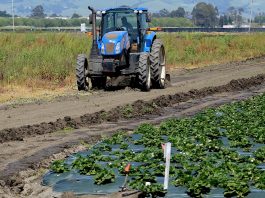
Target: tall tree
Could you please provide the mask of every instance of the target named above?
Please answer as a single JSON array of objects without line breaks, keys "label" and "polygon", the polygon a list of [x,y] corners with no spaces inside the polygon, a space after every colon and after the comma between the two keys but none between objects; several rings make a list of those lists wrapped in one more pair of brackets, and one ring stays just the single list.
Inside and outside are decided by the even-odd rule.
[{"label": "tall tree", "polygon": [[240,15],[241,14],[244,12],[244,8],[239,8],[238,10]]},{"label": "tall tree", "polygon": [[203,27],[215,27],[216,24],[217,26],[217,18],[218,12],[217,8],[215,8],[212,4],[208,4],[203,2],[199,2],[193,9],[192,13],[192,18],[194,22],[195,25]]},{"label": "tall tree", "polygon": [[224,25],[226,25],[231,24],[228,17],[226,16],[228,15],[224,15]]},{"label": "tall tree", "polygon": [[82,16],[76,13],[74,13],[71,18],[73,19],[74,18],[80,18]]},{"label": "tall tree", "polygon": [[263,25],[265,22],[265,13],[259,13],[256,17],[255,15],[254,22],[260,24],[258,25]]},{"label": "tall tree", "polygon": [[167,9],[163,9],[159,11],[160,18],[161,17],[167,17],[171,14],[170,13]]},{"label": "tall tree", "polygon": [[13,16],[9,14],[5,11],[0,11],[0,17],[11,17]]},{"label": "tall tree", "polygon": [[230,16],[226,14],[222,15],[221,15],[219,19],[219,26],[222,27],[225,25],[232,25],[232,22]]},{"label": "tall tree", "polygon": [[244,10],[243,8],[229,7],[226,14],[224,14],[228,17],[229,21],[229,24],[234,24],[234,25],[239,27],[241,26],[243,22],[243,18],[242,13],[243,15]]},{"label": "tall tree", "polygon": [[185,15],[186,13],[184,8],[180,7],[176,10],[173,10],[170,14],[171,17],[185,17]]},{"label": "tall tree", "polygon": [[219,26],[222,27],[225,25],[224,18],[226,16],[221,15],[219,19]]},{"label": "tall tree", "polygon": [[42,5],[38,5],[32,10],[31,17],[34,18],[45,18],[46,15],[45,15],[43,6]]},{"label": "tall tree", "polygon": [[49,16],[51,17],[57,17],[59,16],[55,13],[54,13]]},{"label": "tall tree", "polygon": [[231,13],[233,13],[235,9],[236,8],[232,6],[228,8],[228,12]]}]

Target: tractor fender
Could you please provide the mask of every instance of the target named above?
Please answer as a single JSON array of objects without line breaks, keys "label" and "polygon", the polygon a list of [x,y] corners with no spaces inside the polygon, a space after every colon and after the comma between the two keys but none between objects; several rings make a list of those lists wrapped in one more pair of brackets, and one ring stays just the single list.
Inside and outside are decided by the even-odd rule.
[{"label": "tractor fender", "polygon": [[155,40],[156,36],[156,32],[152,32],[154,31],[150,32],[147,32],[149,33],[145,35],[144,38],[144,47],[143,51],[146,52],[150,53],[151,52],[151,48],[154,40]]}]

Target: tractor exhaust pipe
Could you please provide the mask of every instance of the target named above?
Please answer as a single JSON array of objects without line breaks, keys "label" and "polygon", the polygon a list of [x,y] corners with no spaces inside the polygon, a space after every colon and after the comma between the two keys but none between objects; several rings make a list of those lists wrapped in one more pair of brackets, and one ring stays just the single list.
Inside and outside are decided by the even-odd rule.
[{"label": "tractor exhaust pipe", "polygon": [[95,43],[96,39],[96,12],[94,8],[89,6],[88,5],[88,9],[92,12],[92,18],[91,23],[92,21],[92,28],[93,40]]}]

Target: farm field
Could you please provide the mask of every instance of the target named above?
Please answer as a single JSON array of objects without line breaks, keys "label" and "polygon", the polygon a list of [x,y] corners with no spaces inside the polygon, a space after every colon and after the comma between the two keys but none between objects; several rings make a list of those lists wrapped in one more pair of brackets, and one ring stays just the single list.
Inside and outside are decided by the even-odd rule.
[{"label": "farm field", "polygon": [[[0,147],[1,151],[0,172],[1,184],[5,184],[0,189],[0,194],[6,197],[14,197],[17,192],[23,197],[41,197],[58,196],[58,193],[54,193],[51,188],[47,187],[41,186],[42,178],[47,171],[54,160],[62,159],[76,152],[86,150],[87,146],[91,146],[110,135],[115,134],[118,130],[131,131],[135,129],[142,123],[149,122],[149,123],[158,124],[170,118],[179,118],[192,116],[206,108],[214,106],[218,106],[235,101],[240,101],[265,92],[265,75],[260,75],[246,79],[238,80],[234,80],[227,84],[208,88],[204,86],[200,89],[187,92],[174,92],[170,95],[159,96],[151,100],[131,102],[132,103],[111,109],[110,111],[102,111],[84,115],[79,118],[71,117],[65,117],[54,122],[31,125],[29,121],[27,126],[8,129],[1,130],[1,142]],[[30,108],[26,105],[0,111],[8,113],[13,110],[19,111],[22,108]],[[119,91],[112,95],[124,95],[124,91]],[[189,91],[188,82],[185,86]],[[35,104],[41,107],[44,104]],[[251,140],[251,146],[255,144]],[[71,102],[75,103],[72,97]],[[39,119],[39,123],[44,120]]]},{"label": "farm field", "polygon": [[[252,133],[257,135],[244,145],[232,135],[233,127],[238,127],[238,125],[229,124],[227,128],[223,128],[226,120],[221,111],[230,115],[226,119],[235,119],[240,120],[237,116],[243,119],[241,123],[248,118],[237,108],[246,106],[246,113],[253,117],[250,121],[252,125],[262,123],[262,119],[257,120],[254,116],[254,112],[259,113],[261,119],[262,113],[262,106],[257,103],[265,96],[258,96],[254,99],[239,103],[234,103],[231,107],[228,105],[215,109],[211,108],[203,113],[196,114],[205,108],[217,106],[235,101],[240,101],[265,92],[265,87],[264,83],[265,77],[262,75],[256,78],[245,79],[214,88],[204,88],[194,92],[180,93],[174,95],[161,97],[142,104],[138,102],[132,104],[132,107],[139,109],[154,103],[159,107],[148,114],[140,116],[138,112],[135,116],[134,110],[131,115],[125,111],[120,112],[124,115],[116,121],[106,122],[97,121],[96,114],[91,114],[91,118],[87,115],[83,117],[86,121],[88,125],[79,129],[73,130],[74,122],[71,118],[65,118],[65,120],[69,119],[69,125],[65,126],[63,130],[54,132],[43,129],[44,134],[38,133],[39,135],[32,133],[23,134],[29,126],[17,128],[19,129],[15,134],[11,130],[7,130],[13,139],[2,139],[7,136],[1,130],[1,142],[0,146],[2,159],[1,165],[0,175],[7,187],[0,189],[4,197],[14,197],[14,193],[18,193],[23,197],[39,197],[58,196],[58,193],[51,192],[51,188],[41,186],[42,178],[47,171],[54,160],[63,159],[68,156],[79,151],[85,151],[87,147],[93,145],[103,138],[103,140],[110,135],[115,133],[120,130],[127,131],[131,131],[138,128],[141,123],[147,122],[154,124],[158,124],[172,117],[178,120],[166,121],[158,128],[154,128],[155,131],[159,130],[159,136],[167,131],[166,125],[170,126],[179,128],[183,133],[183,138],[187,135],[189,130],[185,132],[185,126],[192,126],[199,123],[194,121],[204,118],[208,125],[200,125],[205,131],[208,126],[216,125],[211,128],[210,132],[203,135],[202,131],[197,135],[207,142],[207,138],[214,131],[219,135],[214,142],[219,144],[220,148],[226,148],[227,144],[233,147],[242,147],[248,154],[250,148],[252,152],[258,147],[255,147],[256,141],[261,142],[263,133],[259,133],[259,129]],[[224,145],[218,140],[222,136],[228,136],[230,140]],[[250,103],[255,103],[253,114],[248,111],[251,107]],[[238,138],[244,138],[251,134],[242,133]],[[196,115],[191,119],[182,119],[180,118]],[[114,115],[118,116],[117,109],[113,109],[111,112],[116,112]],[[182,122],[185,124],[182,129],[179,125]],[[232,151],[226,154],[231,155],[235,157]],[[186,149],[183,145],[178,149]],[[123,107],[128,110],[128,105]],[[243,126],[238,130],[244,130]],[[207,114],[211,117],[206,119]],[[245,91],[241,86],[246,87]],[[102,115],[109,115],[107,112]],[[215,118],[211,123],[211,118]],[[218,123],[218,119],[223,121]],[[142,125],[150,127],[152,125]],[[192,135],[196,132],[192,130]],[[213,130],[218,128],[218,131]],[[195,140],[191,139],[192,143]]]},{"label": "farm field", "polygon": [[[52,34],[48,33],[28,34],[0,34],[0,42],[4,47],[0,49],[0,186],[0,197],[68,197],[62,193],[72,188],[77,179],[70,175],[78,176],[78,182],[88,181],[96,188],[102,188],[93,183],[111,185],[113,180],[123,182],[124,176],[123,169],[128,163],[132,164],[129,179],[129,186],[133,189],[142,190],[145,194],[164,195],[161,184],[163,177],[163,164],[161,144],[170,141],[173,145],[170,176],[170,191],[166,194],[179,193],[188,197],[200,197],[206,194],[232,197],[263,196],[264,188],[264,134],[265,50],[264,40],[265,34],[204,34],[198,33],[186,34],[159,34],[166,46],[168,64],[171,68],[171,84],[165,90],[153,89],[148,93],[127,87],[103,91],[77,92],[75,85],[75,56],[90,47],[90,38],[81,34]],[[150,186],[141,185],[145,182],[150,182]],[[69,179],[62,180],[65,175]],[[74,188],[80,193],[78,186]],[[86,182],[83,189],[87,189]],[[95,163],[91,159],[100,162]]]},{"label": "farm field", "polygon": [[[66,192],[74,189],[75,194],[84,192],[97,193],[87,186],[100,186],[94,189],[102,189],[102,193],[110,191],[111,183],[120,183],[114,187],[118,191],[125,174],[124,169],[127,164],[131,164],[129,175],[130,179],[128,185],[131,189],[144,191],[145,195],[155,197],[170,194],[178,197],[184,192],[193,197],[200,197],[206,194],[222,194],[226,197],[243,197],[249,195],[255,186],[255,193],[265,196],[265,138],[263,125],[265,118],[264,106],[265,94],[247,100],[215,108],[211,108],[197,114],[193,118],[171,119],[161,123],[158,127],[151,124],[142,124],[129,136],[121,132],[105,139],[88,151],[73,155],[65,160],[54,161],[51,167],[51,172],[44,177],[44,184],[53,186],[55,190]],[[163,190],[163,180],[165,168],[162,146],[167,141],[172,142],[172,156],[170,169],[171,185],[170,193]],[[152,183],[146,187],[145,182]],[[175,188],[173,186],[186,188],[187,189]],[[86,185],[87,190],[83,191]]]},{"label": "farm field", "polygon": [[[81,53],[88,53],[91,45],[91,38],[84,34],[66,33],[0,33],[0,43],[1,47],[0,52],[0,91],[1,95],[0,100],[1,103],[17,100],[25,101],[30,99],[47,98],[71,93],[75,93],[75,65],[77,55]],[[162,33],[158,36],[165,42],[167,57],[167,64],[173,69],[183,68],[189,69],[227,63],[235,61],[242,61],[258,57],[265,55],[265,33],[243,34],[234,34],[174,33],[170,34]]]}]

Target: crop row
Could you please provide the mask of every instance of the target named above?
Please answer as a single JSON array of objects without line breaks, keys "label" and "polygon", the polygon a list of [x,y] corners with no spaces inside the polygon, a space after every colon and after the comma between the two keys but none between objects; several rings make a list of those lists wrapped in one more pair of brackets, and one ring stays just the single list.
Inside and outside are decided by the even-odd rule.
[{"label": "crop row", "polygon": [[170,171],[171,185],[185,187],[187,194],[193,197],[200,197],[211,192],[214,188],[222,189],[225,197],[244,197],[249,194],[254,187],[258,189],[265,190],[265,172],[263,166],[265,162],[265,95],[261,95],[247,100],[206,110],[191,118],[175,119],[171,119],[164,122],[158,127],[148,124],[144,124],[140,126],[134,131],[134,135],[129,136],[124,133],[119,133],[110,138],[104,140],[100,143],[93,147],[88,155],[75,154],[75,161],[70,163],[66,160],[55,161],[51,167],[52,171],[56,173],[61,173],[76,170],[83,175],[94,175],[94,183],[98,185],[102,185],[113,182],[118,175],[125,175],[124,167],[128,164],[132,164],[129,174],[130,181],[129,187],[143,191],[146,195],[159,196],[166,194],[167,192],[163,190],[163,186],[157,180],[158,177],[163,177],[165,168],[163,154],[161,144],[167,142],[171,142],[173,146]]}]

